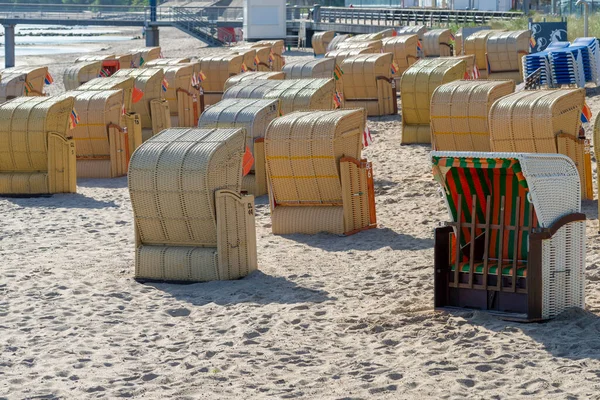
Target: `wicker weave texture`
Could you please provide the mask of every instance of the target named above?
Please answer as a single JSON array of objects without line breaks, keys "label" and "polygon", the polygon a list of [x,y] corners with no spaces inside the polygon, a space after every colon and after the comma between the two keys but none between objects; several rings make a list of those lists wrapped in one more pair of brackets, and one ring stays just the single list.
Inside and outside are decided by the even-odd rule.
[{"label": "wicker weave texture", "polygon": [[283,56],[284,48],[284,40],[263,40],[252,44],[251,47],[256,48],[265,47],[269,47],[269,51],[272,56],[272,59],[270,64],[271,70],[276,71],[281,71],[284,64]]},{"label": "wicker weave texture", "polygon": [[412,26],[407,26],[397,29],[397,36],[411,35],[415,34],[419,37],[420,41],[424,39],[424,35],[427,31],[427,27],[426,27],[422,25],[414,25]]},{"label": "wicker weave texture", "polygon": [[139,148],[132,157],[129,172],[129,187],[135,221],[138,246],[136,254],[136,278],[184,281],[199,281],[240,278],[256,268],[256,244],[254,222],[253,198],[240,196],[242,161],[245,144],[244,129],[169,129],[154,137]]},{"label": "wicker weave texture", "polygon": [[341,203],[342,199],[338,165],[342,156],[360,159],[360,153],[362,148],[361,135],[364,130],[365,116],[363,110],[337,110],[333,111],[298,112],[275,119],[268,127],[265,139],[265,151],[267,167],[267,175],[270,182],[271,193],[275,204],[283,204],[306,205],[328,203]]},{"label": "wicker weave texture", "polygon": [[18,67],[8,68],[0,70],[0,104],[12,98],[24,96],[44,96],[43,92],[44,80],[49,68],[45,67]]},{"label": "wicker weave texture", "polygon": [[98,61],[87,62],[77,63],[66,68],[63,74],[63,81],[66,91],[77,89],[80,85],[93,79],[99,77],[99,74],[102,67],[102,62]]},{"label": "wicker weave texture", "polygon": [[555,136],[560,133],[568,134],[575,138],[579,136],[580,117],[585,97],[584,89],[561,89],[559,90],[522,91],[504,97],[495,102],[492,106],[489,113],[489,120],[491,147],[492,151],[540,153],[557,153]]},{"label": "wicker weave texture", "polygon": [[525,54],[529,54],[531,32],[528,30],[518,31],[496,32],[489,35],[487,41],[487,59],[489,66],[490,73],[497,72],[518,71],[522,68],[521,57]]},{"label": "wicker weave texture", "polygon": [[430,115],[431,123],[431,131],[434,149],[445,151],[490,151],[490,137],[488,123],[488,113],[493,103],[500,98],[514,92],[515,86],[514,81],[459,80],[441,85],[434,91],[431,101]]},{"label": "wicker weave texture", "polygon": [[155,67],[163,67],[190,63],[190,58],[161,58],[150,60],[145,62],[142,67],[146,68]]},{"label": "wicker weave texture", "polygon": [[313,50],[315,55],[324,55],[327,51],[328,46],[333,39],[335,35],[335,31],[325,31],[321,32],[315,32],[312,37],[311,41]]},{"label": "wicker weave texture", "polygon": [[[142,67],[146,62],[161,58],[160,57],[161,51],[161,47],[157,46],[158,47],[146,47],[137,49],[133,49],[129,52],[134,56],[134,63],[136,67]],[[121,66],[125,68],[128,66]]]},{"label": "wicker weave texture", "polygon": [[462,28],[459,28],[455,35],[454,51],[453,54],[455,56],[459,56],[464,55],[463,48],[464,48],[463,41],[463,35]]},{"label": "wicker weave texture", "polygon": [[[252,194],[258,196],[266,194],[266,179],[264,153],[264,145],[255,143],[256,139],[264,137],[267,127],[279,114],[279,102],[275,100],[237,99],[226,99],[207,109],[202,115],[198,123],[198,128],[245,128],[246,134],[246,146],[253,154],[255,162],[252,168],[252,173],[244,177],[242,188]],[[259,155],[256,149],[260,146]]]},{"label": "wicker weave texture", "polygon": [[251,70],[262,72],[271,72],[271,64],[269,59],[271,51],[271,47],[260,47],[240,46],[236,46],[231,48],[232,52],[236,54],[243,55],[249,51],[255,51],[255,60],[253,60],[252,64],[247,66]]},{"label": "wicker weave texture", "polygon": [[162,83],[164,76],[163,70],[159,68],[147,68],[143,69],[120,69],[112,76],[119,77],[133,77],[135,81],[135,87],[143,92],[143,96],[141,100],[136,103],[132,104],[132,111],[140,115],[142,124],[142,128],[152,128],[151,102],[154,100],[160,100],[163,98]]},{"label": "wicker weave texture", "polygon": [[201,69],[207,78],[202,83],[205,94],[216,93],[223,93],[225,85],[225,83],[230,77],[241,73],[241,67],[243,60],[243,56],[238,54],[218,55],[220,56],[204,57],[199,60]]},{"label": "wicker weave texture", "polygon": [[439,57],[441,56],[445,57],[452,56],[452,51],[450,42],[451,38],[451,31],[448,29],[435,29],[424,33],[423,40],[423,50],[426,57]]},{"label": "wicker weave texture", "polygon": [[243,56],[243,63],[249,72],[250,71],[256,71],[256,64],[255,60],[256,54],[256,49],[251,48],[247,48],[243,50],[234,51],[235,53]]},{"label": "wicker weave texture", "polygon": [[267,99],[279,99],[282,113],[285,115],[293,111],[302,110],[326,110],[334,108],[333,97],[335,90],[335,84],[333,79],[294,79],[281,81],[277,80],[253,80],[243,81],[229,88],[223,95],[223,99],[242,98]]},{"label": "wicker weave texture", "polygon": [[488,37],[495,31],[491,30],[482,30],[474,33],[464,39],[464,55],[474,55],[477,66],[480,70],[484,70],[487,71],[487,43]]},{"label": "wicker weave texture", "polygon": [[74,102],[73,97],[62,95],[54,97],[21,97],[0,105],[0,118],[3,122],[0,126],[0,194],[34,194],[76,192],[75,149],[73,141],[69,140],[69,120]]},{"label": "wicker weave texture", "polygon": [[224,84],[224,91],[240,82],[251,80],[281,80],[285,79],[285,73],[280,71],[271,72],[273,71],[266,72],[248,72],[230,77]]},{"label": "wicker weave texture", "polygon": [[391,68],[393,60],[393,53],[384,53],[382,54],[371,54],[361,55],[345,59],[342,63],[341,68],[344,72],[344,95],[347,107],[361,106],[367,109],[369,116],[377,116],[393,114],[396,100],[392,87],[392,79]]},{"label": "wicker weave texture", "polygon": [[418,60],[417,49],[418,35],[405,35],[403,36],[397,36],[383,39],[383,53],[392,53],[396,64],[399,67],[396,75],[398,80],[399,80],[404,71]]},{"label": "wicker weave texture", "polygon": [[124,76],[115,77],[114,75],[107,78],[95,78],[81,85],[78,89],[78,91],[94,91],[117,90],[122,90],[123,94],[123,100],[126,113],[132,113],[132,94],[135,83],[134,77]]},{"label": "wicker weave texture", "polygon": [[[430,143],[431,139],[429,126],[430,122],[430,102],[434,91],[440,85],[463,78],[466,70],[466,64],[463,60],[441,59],[425,59],[419,61],[406,70],[401,79],[402,107],[402,143]],[[423,127],[407,127],[412,125],[419,125]]]},{"label": "wicker weave texture", "polygon": [[[119,128],[112,132],[116,139],[121,134],[125,139],[125,134],[120,126],[123,95],[121,90],[108,90],[104,91],[73,91],[66,93],[75,99],[74,106],[79,116],[80,121],[71,132],[76,144],[77,164],[77,177],[109,178],[126,175],[126,169],[120,161],[110,158],[117,153],[124,153],[117,155],[125,157],[125,165],[129,158],[129,151],[125,144],[114,149],[110,147],[116,143],[114,139],[111,143],[109,131],[111,124]],[[114,161],[114,168],[111,167],[111,161]],[[117,142],[121,142],[120,137]]]},{"label": "wicker weave texture", "polygon": [[381,40],[359,41],[352,41],[346,40],[346,41],[339,43],[336,48],[338,50],[353,49],[357,49],[370,48],[372,52],[380,52],[383,46],[382,42]]},{"label": "wicker weave texture", "polygon": [[321,78],[328,79],[332,78],[333,76],[335,65],[335,59],[331,58],[320,58],[318,59],[301,60],[289,63],[288,63],[283,67],[282,71],[285,75],[285,79]]}]

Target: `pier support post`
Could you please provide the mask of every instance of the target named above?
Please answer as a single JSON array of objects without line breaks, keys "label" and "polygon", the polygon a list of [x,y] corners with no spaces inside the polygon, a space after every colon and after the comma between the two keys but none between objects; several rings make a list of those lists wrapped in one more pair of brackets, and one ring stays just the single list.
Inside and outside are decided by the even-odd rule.
[{"label": "pier support post", "polygon": [[159,46],[159,28],[155,26],[147,26],[146,29],[146,47],[154,47]]},{"label": "pier support post", "polygon": [[5,68],[15,67],[15,25],[3,25],[5,32]]}]

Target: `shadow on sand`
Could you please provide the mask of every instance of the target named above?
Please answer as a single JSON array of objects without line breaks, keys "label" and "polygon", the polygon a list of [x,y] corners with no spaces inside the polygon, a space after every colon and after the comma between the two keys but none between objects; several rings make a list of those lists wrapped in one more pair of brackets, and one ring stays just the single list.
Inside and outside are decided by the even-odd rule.
[{"label": "shadow on sand", "polygon": [[193,284],[146,283],[162,291],[170,294],[179,300],[187,302],[196,306],[201,306],[211,303],[222,305],[245,303],[266,304],[276,303],[281,304],[312,303],[321,303],[328,300],[335,300],[335,298],[329,297],[327,292],[303,287],[283,277],[270,276],[260,271],[255,271],[246,277],[238,280],[226,281],[217,281]]}]

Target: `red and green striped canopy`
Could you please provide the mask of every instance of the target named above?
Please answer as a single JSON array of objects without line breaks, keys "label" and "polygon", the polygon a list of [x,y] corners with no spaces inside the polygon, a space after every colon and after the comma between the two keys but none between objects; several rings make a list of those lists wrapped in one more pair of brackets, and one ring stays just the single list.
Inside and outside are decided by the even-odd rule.
[{"label": "red and green striped canopy", "polygon": [[[470,223],[474,217],[477,223],[485,224],[485,216],[488,195],[490,198],[491,224],[500,224],[501,214],[501,198],[505,196],[505,211],[504,226],[513,226],[517,224],[522,227],[537,226],[536,214],[530,215],[530,202],[527,195],[528,191],[527,182],[521,170],[520,162],[516,159],[503,158],[433,157],[433,168],[435,177],[444,189],[448,207],[454,221],[457,221],[458,205],[458,196],[462,194],[462,222]],[[501,240],[503,241],[502,259],[508,260],[513,258],[514,245],[518,246],[518,260],[527,260],[527,249],[528,231],[520,230],[517,239],[514,231],[505,231],[502,239],[498,230],[492,229],[490,233],[490,258],[498,258]],[[470,229],[463,229],[461,236],[461,245],[465,245],[470,239]],[[476,199],[475,216],[471,215],[474,194]],[[519,209],[516,209],[516,198],[521,197]],[[482,229],[476,229],[476,235],[482,234]]]}]

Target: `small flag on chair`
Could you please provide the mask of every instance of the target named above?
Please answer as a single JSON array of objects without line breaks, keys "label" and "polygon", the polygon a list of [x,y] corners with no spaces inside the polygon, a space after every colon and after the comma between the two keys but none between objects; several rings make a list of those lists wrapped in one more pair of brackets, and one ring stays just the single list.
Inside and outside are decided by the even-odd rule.
[{"label": "small flag on chair", "polygon": [[47,85],[49,85],[53,83],[54,82],[52,77],[48,71],[45,76],[44,83]]},{"label": "small flag on chair", "polygon": [[369,128],[367,127],[369,126],[365,126],[365,129],[363,133],[363,147],[367,147],[374,142],[373,141]]},{"label": "small flag on chair", "polygon": [[422,51],[422,44],[420,40],[417,40],[417,51],[420,51],[418,52]]},{"label": "small flag on chair", "polygon": [[246,176],[251,170],[251,168],[254,163],[254,158],[248,146],[246,146],[245,152],[243,158],[243,166],[242,164],[243,170],[243,176]]},{"label": "small flag on chair", "polygon": [[534,37],[532,36],[531,36],[529,41],[530,43],[530,47],[533,48],[536,46],[536,41]]},{"label": "small flag on chair", "polygon": [[103,68],[100,70],[99,77],[108,77],[110,76],[110,72],[106,69]]},{"label": "small flag on chair", "polygon": [[254,65],[257,66],[260,64],[260,60],[259,60],[258,56],[255,56],[254,61]]},{"label": "small flag on chair", "polygon": [[200,82],[202,82],[206,80],[206,76],[201,70],[198,75]]},{"label": "small flag on chair", "polygon": [[140,62],[139,66],[141,67],[145,62],[144,58],[142,57],[144,56],[140,56]]},{"label": "small flag on chair", "polygon": [[25,84],[24,89],[25,95],[26,95],[30,94],[33,90],[33,86],[32,85],[28,80]]},{"label": "small flag on chair", "polygon": [[392,37],[394,37],[398,35],[398,32],[395,30],[393,30],[392,33]]},{"label": "small flag on chair", "polygon": [[334,76],[335,80],[337,80],[341,79],[342,75],[344,74],[342,69],[341,69],[339,65],[336,64],[334,70]]},{"label": "small flag on chair", "polygon": [[451,31],[450,36],[450,40],[455,41],[455,36]]},{"label": "small flag on chair", "polygon": [[126,114],[125,105],[126,104],[123,104],[121,110],[122,115],[125,115]]},{"label": "small flag on chair", "polygon": [[132,101],[134,104],[138,102],[143,98],[144,94],[145,93],[141,90],[135,87],[133,88],[132,97]]},{"label": "small flag on chair", "polygon": [[584,101],[584,104],[581,115],[581,122],[582,122],[586,123],[591,121],[592,115],[592,113],[588,105]]},{"label": "small flag on chair", "polygon": [[477,65],[475,58],[474,60],[473,77],[474,80],[480,79],[480,74],[479,69]]},{"label": "small flag on chair", "polygon": [[70,129],[74,129],[78,124],[80,121],[80,119],[75,109],[76,108],[73,108],[70,116],[69,123]]},{"label": "small flag on chair", "polygon": [[340,108],[341,106],[341,100],[338,93],[336,91],[333,96],[333,100],[335,105],[335,108]]},{"label": "small flag on chair", "polygon": [[398,66],[395,61],[392,61],[391,68],[391,73],[395,75],[398,71]]},{"label": "small flag on chair", "polygon": [[199,83],[198,79],[195,73],[192,73],[191,80],[191,85],[192,87],[196,87],[200,84]]},{"label": "small flag on chair", "polygon": [[167,78],[163,78],[161,85],[163,93],[164,92],[166,92],[168,88],[169,85],[167,80],[165,79]]},{"label": "small flag on chair", "polygon": [[248,70],[248,69],[245,63],[242,63],[241,66],[241,72],[247,72]]},{"label": "small flag on chair", "polygon": [[273,63],[274,59],[273,52],[271,51],[269,55],[269,62],[272,63]]}]

